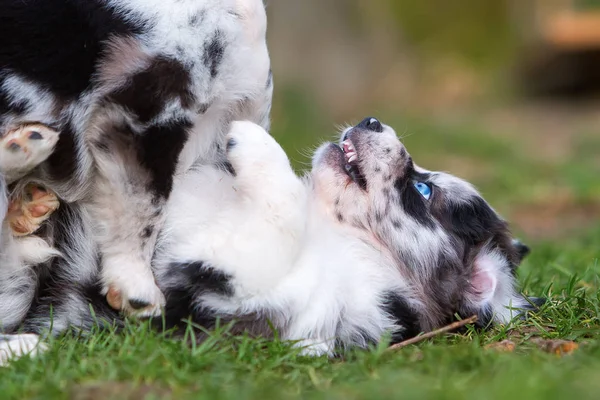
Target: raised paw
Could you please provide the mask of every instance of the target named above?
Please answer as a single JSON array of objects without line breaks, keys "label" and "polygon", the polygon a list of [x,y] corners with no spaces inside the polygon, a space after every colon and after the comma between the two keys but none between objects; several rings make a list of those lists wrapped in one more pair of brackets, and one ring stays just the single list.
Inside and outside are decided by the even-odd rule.
[{"label": "raised paw", "polygon": [[227,157],[237,175],[243,175],[259,177],[266,174],[270,175],[282,171],[286,173],[292,170],[291,169],[288,158],[284,151],[271,135],[258,125],[247,121],[236,121],[231,124],[230,131],[226,138]]},{"label": "raised paw", "polygon": [[156,285],[153,279],[144,278],[127,282],[123,279],[108,285],[106,292],[106,297],[107,301],[111,307],[124,313],[125,315],[140,318],[145,318],[159,316],[162,314],[162,310],[165,304],[165,298],[161,291]]},{"label": "raised paw", "polygon": [[59,202],[55,194],[35,184],[29,184],[10,202],[7,217],[8,222],[14,236],[26,236],[31,234],[38,230],[43,222],[47,220],[53,212],[57,210],[59,206]]},{"label": "raised paw", "polygon": [[58,132],[42,124],[27,124],[8,132],[0,137],[0,171],[5,177],[8,183],[10,183],[24,176],[48,158],[51,154],[58,140],[59,134]]}]

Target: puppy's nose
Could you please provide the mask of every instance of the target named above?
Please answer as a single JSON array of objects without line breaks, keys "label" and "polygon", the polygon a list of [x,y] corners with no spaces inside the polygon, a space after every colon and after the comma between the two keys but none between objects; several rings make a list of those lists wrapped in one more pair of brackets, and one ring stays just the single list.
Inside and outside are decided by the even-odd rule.
[{"label": "puppy's nose", "polygon": [[375,118],[371,117],[367,117],[361,122],[356,127],[360,128],[380,133],[383,132],[383,127],[379,120]]}]

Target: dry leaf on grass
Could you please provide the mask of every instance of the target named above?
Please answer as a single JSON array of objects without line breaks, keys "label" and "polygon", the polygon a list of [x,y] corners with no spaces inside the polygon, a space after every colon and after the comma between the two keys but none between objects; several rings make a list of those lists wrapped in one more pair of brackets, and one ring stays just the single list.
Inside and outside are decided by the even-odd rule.
[{"label": "dry leaf on grass", "polygon": [[579,348],[578,344],[572,341],[564,340],[552,340],[536,339],[531,341],[536,344],[540,349],[548,353],[551,353],[560,356],[567,355],[572,353]]},{"label": "dry leaf on grass", "polygon": [[503,352],[512,353],[516,348],[516,344],[510,340],[502,340],[504,341],[489,344],[485,346],[486,351],[487,350],[491,350],[499,352]]}]

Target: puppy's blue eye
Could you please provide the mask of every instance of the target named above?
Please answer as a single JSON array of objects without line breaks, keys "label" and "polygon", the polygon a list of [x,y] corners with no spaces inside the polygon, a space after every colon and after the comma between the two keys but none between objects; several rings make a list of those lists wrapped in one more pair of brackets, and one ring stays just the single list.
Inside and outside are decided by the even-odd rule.
[{"label": "puppy's blue eye", "polygon": [[421,195],[427,200],[429,200],[431,196],[432,192],[431,186],[426,183],[422,182],[416,182],[415,181],[414,186]]}]

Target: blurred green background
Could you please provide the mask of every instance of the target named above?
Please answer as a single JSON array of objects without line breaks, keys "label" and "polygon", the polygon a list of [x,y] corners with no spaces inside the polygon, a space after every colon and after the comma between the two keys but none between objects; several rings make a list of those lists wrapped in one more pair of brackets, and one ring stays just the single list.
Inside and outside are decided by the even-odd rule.
[{"label": "blurred green background", "polygon": [[[530,0],[266,0],[269,23],[268,38],[275,80],[273,133],[282,144],[299,170],[307,168],[311,151],[320,141],[336,138],[336,127],[373,115],[393,126],[402,137],[416,162],[427,168],[448,171],[472,181],[495,207],[512,222],[514,231],[529,240],[553,239],[576,235],[599,225],[600,211],[600,104],[592,91],[600,78],[600,63],[600,42],[567,48],[550,40],[548,31],[556,18],[566,15],[595,15],[600,9],[600,1]],[[561,89],[539,91],[553,96],[540,96],[532,91],[532,87]]]}]

